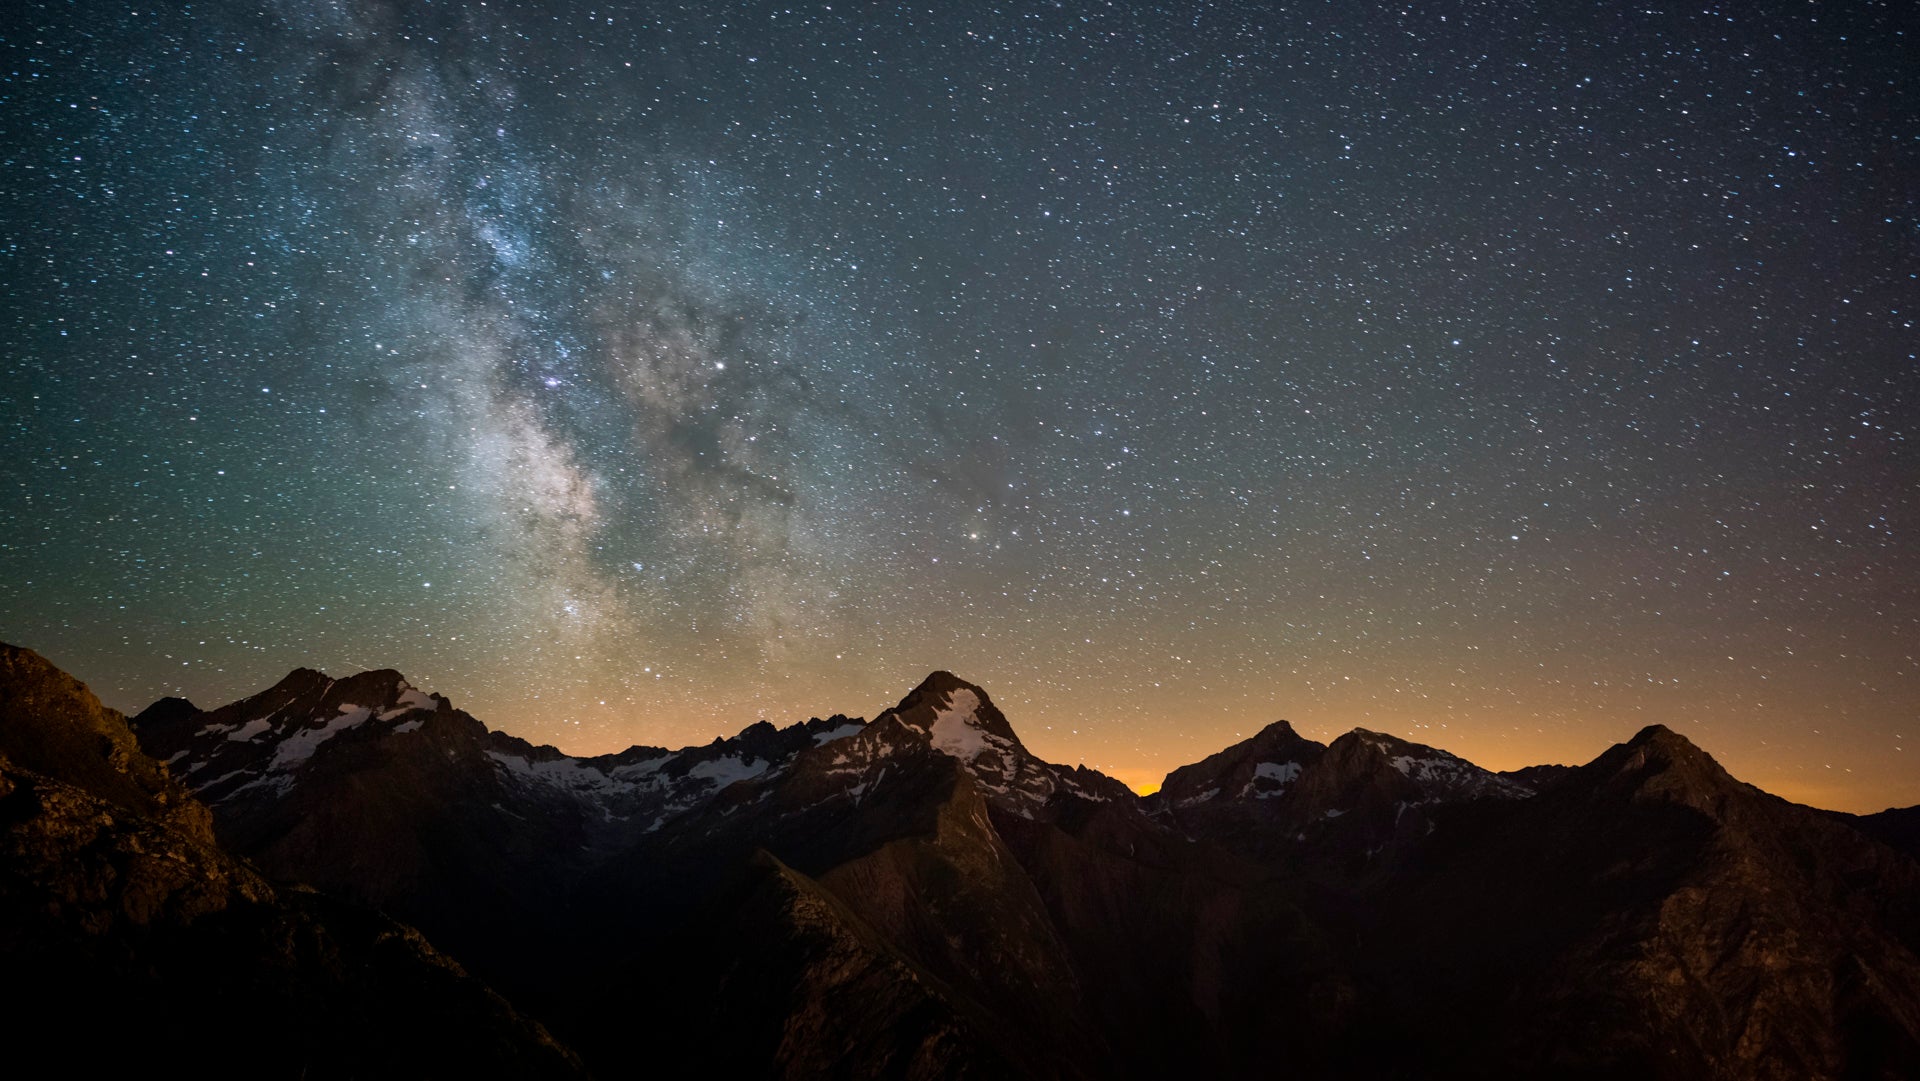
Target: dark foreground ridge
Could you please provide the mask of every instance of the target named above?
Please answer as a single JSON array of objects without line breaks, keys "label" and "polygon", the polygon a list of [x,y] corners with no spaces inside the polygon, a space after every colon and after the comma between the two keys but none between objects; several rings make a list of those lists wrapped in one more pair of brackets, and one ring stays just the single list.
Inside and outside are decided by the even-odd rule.
[{"label": "dark foreground ridge", "polygon": [[256,696],[210,711],[167,698],[127,723],[30,651],[0,653],[0,959],[54,993],[8,1019],[9,1047],[55,1045],[83,1026],[139,1034],[156,1052],[278,1075],[1023,1078],[1273,1077],[1899,1078],[1920,1076],[1920,864],[1896,846],[1909,815],[1853,819],[1790,804],[1738,782],[1681,735],[1655,725],[1586,764],[1493,774],[1444,751],[1363,729],[1321,745],[1282,722],[1174,774],[1147,800],[1097,772],[1038,760],[982,688],[940,671],[869,722],[838,715],[781,729],[763,722],[705,746],[577,758],[499,733],[389,670],[336,679],[303,668]]},{"label": "dark foreground ridge", "polygon": [[217,842],[212,815],[161,764],[140,751],[123,717],[101,706],[88,689],[30,651],[0,644],[0,964],[14,993],[0,1020],[6,1054],[15,1070],[52,1069],[85,1077],[188,1061],[212,1076],[447,1076],[508,1073],[530,1077],[585,1076],[576,1057],[413,930],[366,909],[292,885],[272,883]]}]

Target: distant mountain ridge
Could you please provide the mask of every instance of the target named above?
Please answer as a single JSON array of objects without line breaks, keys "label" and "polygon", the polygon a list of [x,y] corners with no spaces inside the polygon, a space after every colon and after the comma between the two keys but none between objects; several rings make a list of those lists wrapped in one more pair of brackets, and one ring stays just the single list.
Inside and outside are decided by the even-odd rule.
[{"label": "distant mountain ridge", "polygon": [[208,802],[217,839],[277,881],[300,882],[412,923],[604,1074],[623,1073],[636,1042],[660,1076],[1106,1078],[1270,1076],[1283,1047],[1289,1072],[1304,1077],[1896,1078],[1920,1074],[1920,863],[1869,834],[1899,835],[1899,817],[1851,822],[1743,786],[1685,738],[1655,725],[1585,765],[1491,773],[1439,749],[1360,729],[1321,745],[1281,722],[1173,774],[1144,800],[1110,777],[1037,759],[981,687],[938,671],[869,722],[838,715],[781,728],[762,722],[703,746],[578,757],[504,736],[389,670],[338,679],[300,669],[262,693],[212,711],[165,699],[136,716],[120,759],[188,784]]}]

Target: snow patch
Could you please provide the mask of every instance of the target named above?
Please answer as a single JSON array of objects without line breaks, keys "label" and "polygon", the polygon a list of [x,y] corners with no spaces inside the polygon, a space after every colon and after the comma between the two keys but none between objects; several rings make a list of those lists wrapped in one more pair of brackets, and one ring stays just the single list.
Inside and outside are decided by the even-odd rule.
[{"label": "snow patch", "polygon": [[268,770],[278,772],[298,767],[311,757],[318,747],[333,737],[370,719],[373,711],[367,707],[343,705],[341,714],[318,726],[301,728],[285,738],[277,746]]},{"label": "snow patch", "polygon": [[814,737],[814,745],[819,746],[856,735],[865,729],[864,725],[851,723],[828,731],[817,733]]},{"label": "snow patch", "polygon": [[675,756],[670,753],[656,758],[642,760],[616,767],[609,774],[613,779],[625,782],[631,782],[651,776]]},{"label": "snow patch", "polygon": [[1263,762],[1256,765],[1254,773],[1255,782],[1263,779],[1274,783],[1270,787],[1262,788],[1256,783],[1250,783],[1248,787],[1256,798],[1266,799],[1282,795],[1302,771],[1301,763],[1296,762]]},{"label": "snow patch", "polygon": [[989,734],[976,723],[979,698],[971,689],[957,688],[952,692],[944,706],[936,710],[936,717],[929,731],[935,749],[966,762],[970,763],[988,749]]},{"label": "snow patch", "polygon": [[584,765],[577,759],[566,757],[544,761],[537,761],[496,751],[487,751],[488,756],[508,771],[539,782],[559,787],[577,790],[596,790],[613,788],[616,783],[605,774]]},{"label": "snow patch", "polygon": [[1297,762],[1264,762],[1256,765],[1255,777],[1270,779],[1280,783],[1287,783],[1298,777],[1301,771],[1301,765]]},{"label": "snow patch", "polygon": [[269,720],[262,718],[249,721],[228,733],[225,738],[230,741],[240,742],[253,740],[270,729],[271,725]]},{"label": "snow patch", "polygon": [[235,777],[248,773],[256,767],[249,765],[225,773],[208,780],[199,782],[194,785],[196,793],[212,788]]},{"label": "snow patch", "polygon": [[766,772],[770,764],[767,760],[762,759],[749,764],[736,757],[729,756],[698,763],[688,771],[688,776],[711,781],[716,789],[724,788],[738,781],[754,778]]},{"label": "snow patch", "polygon": [[402,690],[397,698],[394,706],[378,714],[378,720],[389,720],[415,710],[432,710],[438,707],[430,695],[402,683]]},{"label": "snow patch", "polygon": [[1437,790],[1449,797],[1468,797],[1523,798],[1531,793],[1525,786],[1498,776],[1467,761],[1443,751],[1436,751],[1426,756],[1396,755],[1389,760],[1394,769],[1430,790]]}]

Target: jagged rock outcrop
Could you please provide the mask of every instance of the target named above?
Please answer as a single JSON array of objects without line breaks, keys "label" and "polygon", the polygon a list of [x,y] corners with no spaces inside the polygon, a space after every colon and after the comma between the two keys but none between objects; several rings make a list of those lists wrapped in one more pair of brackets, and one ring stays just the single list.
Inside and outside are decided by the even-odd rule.
[{"label": "jagged rock outcrop", "polygon": [[409,928],[305,890],[275,885],[217,844],[208,811],[137,745],[122,716],[101,706],[86,688],[29,650],[0,644],[0,960],[16,993],[0,1018],[0,1034],[18,1063],[52,1063],[84,1073],[150,1068],[153,1061],[189,1061],[216,1074],[276,1077],[394,1075],[449,1077],[504,1070],[528,1077],[581,1075],[574,1056]]},{"label": "jagged rock outcrop", "polygon": [[1285,862],[1298,869],[1344,877],[1375,872],[1430,830],[1432,808],[1483,799],[1511,800],[1533,795],[1532,786],[1487,771],[1445,751],[1359,728],[1323,745],[1299,736],[1286,721],[1278,721],[1250,738],[1196,764],[1174,771],[1148,804],[1155,816],[1189,835],[1215,842],[1262,862]]},{"label": "jagged rock outcrop", "polygon": [[1035,758],[981,688],[939,671],[868,723],[837,716],[779,729],[763,722],[706,746],[581,758],[502,735],[388,672],[341,680],[299,671],[265,694],[208,713],[172,700],[142,713],[137,731],[213,800],[215,830],[282,879],[309,880],[401,913],[543,1015],[600,1067],[617,1071],[637,1039],[659,1072],[928,1077],[1268,1077],[1278,1065],[1301,1077],[1900,1077],[1916,1067],[1918,869],[1911,858],[1862,834],[1875,826],[1791,805],[1741,784],[1679,735],[1654,727],[1585,765],[1491,773],[1444,751],[1361,729],[1321,746],[1280,723],[1170,776],[1159,795],[1141,801],[1112,779]]},{"label": "jagged rock outcrop", "polygon": [[1376,980],[1394,985],[1416,1045],[1464,1076],[1712,1078],[1897,1078],[1920,1070],[1920,867],[1816,811],[1788,803],[1732,779],[1713,759],[1673,731],[1653,725],[1527,802],[1482,804],[1441,824],[1430,844],[1375,902],[1383,955],[1368,960]]},{"label": "jagged rock outcrop", "polygon": [[1287,721],[1275,721],[1250,738],[1197,762],[1169,773],[1154,800],[1177,814],[1188,808],[1222,806],[1230,804],[1258,807],[1273,806],[1269,801],[1284,795],[1306,767],[1319,759],[1326,749],[1325,745],[1298,735]]},{"label": "jagged rock outcrop", "polygon": [[490,730],[445,698],[416,690],[396,671],[373,671],[338,680],[303,668],[259,694],[208,712],[168,699],[134,717],[133,726],[152,753],[170,758],[186,783],[212,805],[221,840],[278,879],[305,882],[429,929],[435,942],[459,954],[498,985],[537,997],[574,965],[566,958],[586,948],[571,916],[580,884],[611,856],[707,801],[736,780],[760,775],[821,739],[858,732],[861,722],[838,716],[781,731],[762,721],[733,738],[676,752],[640,746],[610,756],[576,757]]},{"label": "jagged rock outcrop", "polygon": [[1058,800],[1131,800],[1133,793],[1122,783],[1083,766],[1071,769],[1042,761],[1027,750],[1004,717],[981,689],[943,670],[932,673],[897,705],[881,715],[876,722],[892,719],[926,736],[935,749],[958,760],[996,806],[1025,817],[1043,817]]}]

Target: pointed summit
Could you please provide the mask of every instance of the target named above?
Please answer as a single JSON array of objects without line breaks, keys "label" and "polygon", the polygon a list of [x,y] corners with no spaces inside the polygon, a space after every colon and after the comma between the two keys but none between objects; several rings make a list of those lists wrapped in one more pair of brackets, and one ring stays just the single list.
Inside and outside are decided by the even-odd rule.
[{"label": "pointed summit", "polygon": [[1627,746],[1640,747],[1656,747],[1667,753],[1677,755],[1696,755],[1705,753],[1688,739],[1665,725],[1656,723],[1644,727],[1627,742]]},{"label": "pointed summit", "polygon": [[1342,873],[1360,873],[1376,862],[1390,862],[1399,850],[1425,836],[1431,829],[1435,807],[1485,799],[1518,799],[1532,794],[1525,785],[1489,772],[1448,752],[1359,727],[1324,745],[1300,736],[1287,722],[1279,720],[1252,737],[1198,763],[1175,770],[1149,804],[1155,814],[1192,837],[1211,839],[1257,859],[1310,859]]},{"label": "pointed summit", "polygon": [[1299,735],[1288,720],[1282,719],[1273,722],[1239,746],[1248,746],[1261,749],[1290,749],[1305,744],[1320,745]]},{"label": "pointed summit", "polygon": [[300,685],[317,681],[324,681],[330,679],[324,671],[304,666],[300,666],[293,669],[284,677],[273,686],[278,687],[292,685]]},{"label": "pointed summit", "polygon": [[312,692],[317,688],[323,688],[333,680],[320,670],[302,666],[294,669],[256,697],[261,699],[270,697],[291,700]]},{"label": "pointed summit", "polygon": [[1521,798],[1531,791],[1444,750],[1367,729],[1356,728],[1333,741],[1316,769],[1302,782],[1304,791],[1311,791],[1331,809],[1343,809],[1363,800],[1362,793],[1373,793],[1385,803],[1403,802],[1409,805],[1483,798]]},{"label": "pointed summit", "polygon": [[132,722],[142,748],[155,757],[178,764],[177,773],[203,799],[216,803],[230,794],[269,781],[283,788],[322,746],[353,729],[363,736],[375,730],[402,733],[418,729],[429,716],[452,712],[448,699],[416,690],[401,673],[388,669],[369,671],[336,680],[315,669],[297,668],[265,691],[211,711],[201,712],[182,700],[162,700],[142,711]]},{"label": "pointed summit", "polygon": [[941,669],[930,674],[894,707],[875,721],[891,717],[910,727],[929,734],[936,748],[969,762],[994,743],[1004,743],[1010,749],[1024,750],[1018,737],[1007,720],[993,704],[984,690]]},{"label": "pointed summit", "polygon": [[1325,752],[1326,746],[1300,736],[1285,719],[1270,724],[1250,738],[1197,762],[1174,770],[1167,777],[1161,790],[1162,802],[1180,807],[1217,798],[1246,798],[1269,799],[1282,795],[1302,771]]},{"label": "pointed summit", "polygon": [[935,670],[925,677],[920,684],[910,691],[902,703],[927,696],[951,694],[955,690],[964,688],[979,691],[978,687],[945,670]]},{"label": "pointed summit", "polygon": [[1601,791],[1636,801],[1678,802],[1717,815],[1725,808],[1728,797],[1752,790],[1732,777],[1713,757],[1683,736],[1664,725],[1654,724],[1643,729],[1630,740],[1607,750],[1580,771]]},{"label": "pointed summit", "polygon": [[1124,785],[1092,770],[1067,768],[1042,761],[1025,748],[1007,719],[993,704],[985,690],[941,669],[930,674],[895,706],[876,717],[869,727],[879,739],[894,721],[898,726],[925,738],[933,749],[959,761],[984,791],[989,801],[1027,817],[1035,817],[1057,793],[1096,801],[1130,797],[1131,793]]}]

